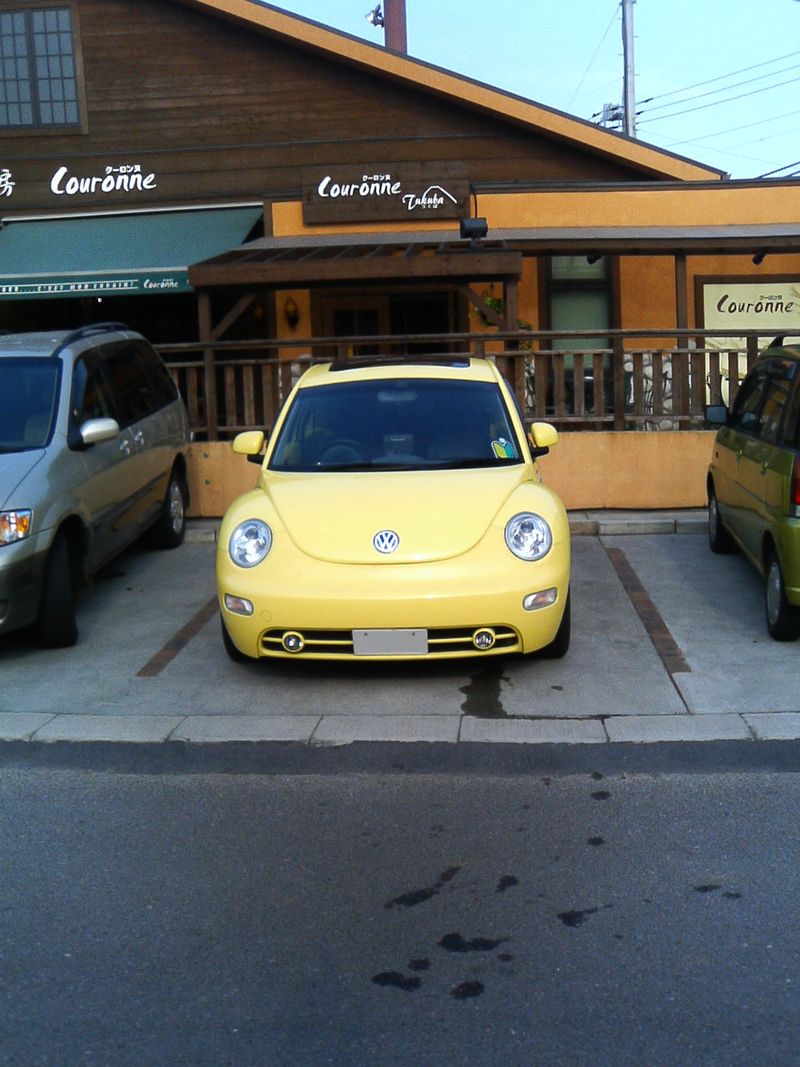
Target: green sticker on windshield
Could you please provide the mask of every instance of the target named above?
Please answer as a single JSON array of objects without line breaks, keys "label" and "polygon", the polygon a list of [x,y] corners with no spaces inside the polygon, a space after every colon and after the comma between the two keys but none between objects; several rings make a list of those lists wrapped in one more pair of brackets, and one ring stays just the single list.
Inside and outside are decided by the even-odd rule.
[{"label": "green sticker on windshield", "polygon": [[492,449],[495,456],[500,459],[517,459],[517,452],[513,443],[504,438],[499,438],[492,442]]}]

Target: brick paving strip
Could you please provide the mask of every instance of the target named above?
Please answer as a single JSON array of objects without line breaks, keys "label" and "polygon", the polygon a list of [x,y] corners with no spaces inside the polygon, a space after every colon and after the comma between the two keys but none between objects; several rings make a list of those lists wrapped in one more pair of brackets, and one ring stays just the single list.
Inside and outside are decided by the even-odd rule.
[{"label": "brick paving strip", "polygon": [[681,651],[622,549],[606,547],[606,551],[618,576],[641,620],[645,629],[669,674],[690,673],[691,669],[684,659]]},{"label": "brick paving strip", "polygon": [[218,600],[215,596],[175,635],[137,672],[137,677],[156,677],[165,669],[218,611]]}]

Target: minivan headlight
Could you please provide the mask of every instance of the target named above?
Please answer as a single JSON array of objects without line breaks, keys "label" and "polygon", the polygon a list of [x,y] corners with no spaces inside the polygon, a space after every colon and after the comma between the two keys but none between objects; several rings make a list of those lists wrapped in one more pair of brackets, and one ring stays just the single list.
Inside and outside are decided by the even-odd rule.
[{"label": "minivan headlight", "polygon": [[9,544],[26,538],[31,533],[32,515],[32,510],[19,510],[0,512],[0,545]]},{"label": "minivan headlight", "polygon": [[531,513],[519,513],[509,520],[505,528],[505,538],[507,546],[514,555],[525,561],[535,561],[541,559],[549,552],[552,545],[552,533],[548,524],[541,516]]},{"label": "minivan headlight", "polygon": [[269,552],[272,544],[272,533],[268,525],[259,519],[250,519],[238,525],[233,532],[229,541],[229,554],[234,563],[240,567],[247,568],[253,567],[262,562]]}]

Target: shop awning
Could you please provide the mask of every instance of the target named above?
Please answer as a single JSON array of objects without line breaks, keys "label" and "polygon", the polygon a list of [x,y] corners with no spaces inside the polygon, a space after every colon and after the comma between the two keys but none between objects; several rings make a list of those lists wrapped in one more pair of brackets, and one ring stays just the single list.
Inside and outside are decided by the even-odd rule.
[{"label": "shop awning", "polygon": [[50,298],[113,295],[136,295],[190,292],[188,265],[242,245],[264,212],[260,206],[235,207],[51,219],[6,220],[0,232],[0,299]]}]

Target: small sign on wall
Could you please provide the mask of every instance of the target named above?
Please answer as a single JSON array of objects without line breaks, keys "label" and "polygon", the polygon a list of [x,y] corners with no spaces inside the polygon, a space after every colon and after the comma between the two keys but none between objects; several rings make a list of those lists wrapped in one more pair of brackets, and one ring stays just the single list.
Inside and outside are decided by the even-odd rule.
[{"label": "small sign on wall", "polygon": [[395,166],[377,165],[307,169],[303,171],[303,221],[311,225],[379,221],[421,221],[451,220],[468,216],[470,191],[467,170],[463,164],[402,164]]}]

